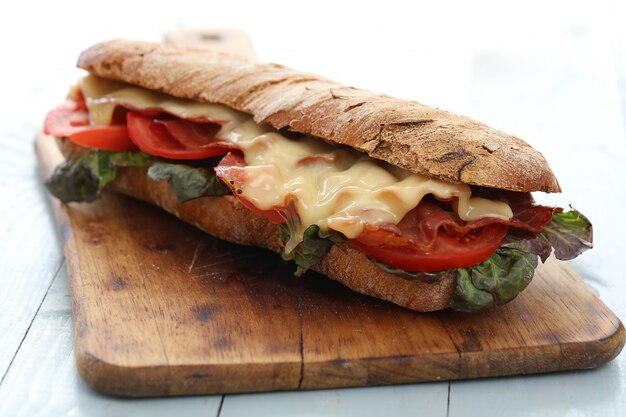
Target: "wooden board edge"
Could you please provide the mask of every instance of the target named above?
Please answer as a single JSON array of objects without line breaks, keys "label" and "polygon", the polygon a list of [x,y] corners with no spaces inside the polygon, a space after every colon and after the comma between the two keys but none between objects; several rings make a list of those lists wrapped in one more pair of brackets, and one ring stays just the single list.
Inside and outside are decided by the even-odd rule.
[{"label": "wooden board edge", "polygon": [[[77,371],[83,380],[93,389],[104,394],[119,397],[137,398],[144,397],[224,394],[275,391],[298,390],[301,363],[266,363],[241,366],[237,364],[226,366],[218,363],[214,369],[212,365],[195,366],[191,365],[179,366],[164,365],[157,367],[132,367],[105,361],[92,354],[81,345],[76,345]],[[246,378],[245,375],[251,366],[255,366],[255,378]],[[266,381],[272,381],[271,387],[267,386]],[[228,383],[229,378],[234,382]]]},{"label": "wooden board edge", "polygon": [[[155,375],[155,368],[146,369],[122,366],[102,361],[82,348],[78,340],[76,345],[77,369],[84,381],[97,391],[114,396],[133,397],[194,395],[293,390],[309,390],[390,385],[500,377],[594,368],[608,362],[617,356],[624,346],[625,327],[620,323],[613,334],[601,340],[557,346],[531,348],[525,352],[521,360],[508,361],[508,353],[504,351],[495,354],[489,365],[483,368],[481,375],[469,373],[467,369],[476,369],[469,365],[475,360],[484,361],[484,352],[471,352],[458,355],[435,355],[431,357],[415,357],[367,358],[356,361],[339,360],[330,362],[304,363],[302,383],[298,383],[300,363],[266,364],[267,379],[275,382],[271,388],[257,386],[253,380],[247,385],[225,385],[222,378],[215,380],[211,378],[212,373],[211,366],[203,366],[200,371],[197,367],[179,367],[176,377],[170,374],[171,370],[167,365],[157,369],[163,376]],[[240,365],[233,365],[225,374],[238,375],[242,370]],[[346,375],[345,367],[352,367],[352,375]],[[438,371],[434,372],[430,369],[436,361]],[[169,381],[169,384],[158,384],[153,381]],[[224,368],[221,364],[220,375],[224,376]]]},{"label": "wooden board edge", "polygon": [[[532,347],[527,347],[522,356],[516,358],[508,351],[492,352],[486,367],[483,352],[466,352],[461,354],[463,363],[461,372],[456,379],[460,380],[548,373],[595,368],[612,360],[620,353],[624,345],[624,327],[620,321],[611,335],[601,339],[582,342]],[[473,370],[478,369],[477,363],[483,364],[479,375]]]},{"label": "wooden board edge", "polygon": [[[365,358],[357,360],[338,360],[330,362],[305,362],[301,390],[342,388],[362,386],[373,386],[500,377],[529,374],[548,373],[572,370],[591,369],[609,362],[619,355],[625,344],[626,330],[618,318],[615,329],[610,335],[601,339],[584,342],[528,347],[522,356],[512,361],[510,349],[493,352],[487,367],[481,367],[481,375],[469,371],[477,368],[473,363],[483,363],[485,353],[481,351],[471,352],[463,352],[451,355],[437,355],[417,357],[405,356],[378,358]],[[344,369],[349,366],[357,371],[347,376]],[[435,373],[432,369],[432,363],[437,364]]]},{"label": "wooden board edge", "polygon": [[611,361],[617,357],[621,352],[626,342],[626,331],[623,324],[620,319],[615,316],[617,321],[615,331],[605,337],[605,338],[578,343],[571,343],[560,345],[563,355],[567,357],[569,361],[576,361],[577,366],[568,369],[588,369],[595,368]]},{"label": "wooden board edge", "polygon": [[[303,368],[303,380],[301,386],[302,390],[374,386],[445,381],[456,379],[461,365],[458,353],[442,353],[444,354],[425,355],[419,356],[403,355],[388,357],[374,357],[357,359],[342,359],[326,362],[305,362]],[[349,374],[345,373],[347,368],[351,369]]]}]

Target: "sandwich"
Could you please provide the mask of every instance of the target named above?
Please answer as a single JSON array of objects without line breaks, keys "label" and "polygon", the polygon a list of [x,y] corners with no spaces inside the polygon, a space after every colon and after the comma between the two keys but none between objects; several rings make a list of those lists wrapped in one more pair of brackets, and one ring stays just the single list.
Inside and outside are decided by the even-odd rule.
[{"label": "sandwich", "polygon": [[212,235],[238,244],[264,247],[295,263],[294,274],[299,276],[312,269],[359,292],[417,311],[455,310],[474,311],[510,302],[529,284],[540,261],[545,262],[550,255],[565,261],[592,247],[592,225],[578,210],[537,205],[530,192],[561,192],[559,183],[542,155],[524,141],[469,118],[411,101],[402,100],[347,86],[313,74],[299,72],[280,65],[256,63],[204,48],[119,40],[94,45],[81,53],[77,65],[89,73],[70,90],[66,101],[46,115],[43,132],[56,141],[66,159],[46,182],[47,189],[63,202],[94,201],[105,189],[152,203]]}]

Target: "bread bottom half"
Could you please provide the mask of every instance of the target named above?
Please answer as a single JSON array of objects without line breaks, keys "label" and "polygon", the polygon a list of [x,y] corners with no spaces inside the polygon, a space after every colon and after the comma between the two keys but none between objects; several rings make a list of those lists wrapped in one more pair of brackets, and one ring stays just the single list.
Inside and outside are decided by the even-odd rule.
[{"label": "bread bottom half", "polygon": [[[156,182],[149,179],[145,168],[118,168],[116,179],[106,187],[113,191],[148,202],[161,208],[183,220],[218,238],[244,245],[258,246],[280,253],[283,245],[279,235],[279,227],[244,207],[234,196],[212,197],[203,197],[182,203],[177,201],[169,185],[166,181]],[[382,270],[348,242],[333,245],[321,262],[311,268],[347,286],[357,292],[382,299],[413,310],[424,312],[448,308],[457,281],[454,277],[445,278],[435,283],[406,279]]]}]

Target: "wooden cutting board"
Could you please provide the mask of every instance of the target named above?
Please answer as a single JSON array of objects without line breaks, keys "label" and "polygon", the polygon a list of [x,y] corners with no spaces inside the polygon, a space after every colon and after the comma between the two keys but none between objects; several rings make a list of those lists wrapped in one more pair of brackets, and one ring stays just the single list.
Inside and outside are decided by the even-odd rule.
[{"label": "wooden cutting board", "polygon": [[[418,313],[353,292],[319,274],[309,273],[299,279],[291,276],[294,268],[269,251],[230,244],[209,236],[154,207],[121,196],[105,193],[96,203],[63,205],[53,198],[52,204],[64,245],[73,301],[77,368],[84,380],[97,390],[118,396],[153,396],[346,387],[534,373],[595,367],[614,358],[624,346],[624,327],[618,318],[611,312],[566,264],[552,259],[539,268],[530,286],[511,304],[485,312],[471,314],[454,312]],[[62,157],[50,137],[40,136],[35,143],[42,173],[47,177]]]}]

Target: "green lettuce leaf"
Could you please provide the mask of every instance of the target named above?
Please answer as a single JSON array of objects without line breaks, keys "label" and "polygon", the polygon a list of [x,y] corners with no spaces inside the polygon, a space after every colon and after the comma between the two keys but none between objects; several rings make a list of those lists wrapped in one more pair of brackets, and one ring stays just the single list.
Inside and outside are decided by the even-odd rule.
[{"label": "green lettuce leaf", "polygon": [[66,161],[57,167],[53,175],[45,184],[49,191],[63,202],[78,201],[90,202],[98,198],[103,188],[110,182],[115,179],[117,167],[141,167],[151,164],[147,174],[154,181],[167,180],[174,192],[177,199],[182,202],[203,196],[218,196],[230,194],[230,189],[218,179],[212,169],[204,167],[194,167],[182,164],[177,164],[158,162],[152,162],[154,157],[142,152],[115,152],[99,150],[94,150],[75,159]]},{"label": "green lettuce leaf", "polygon": [[214,170],[210,168],[199,168],[181,164],[177,164],[157,162],[152,164],[148,170],[148,177],[154,181],[167,180],[179,202],[184,202],[193,199],[205,196],[219,196],[231,194],[230,190],[215,174]]},{"label": "green lettuce leaf", "polygon": [[479,265],[468,268],[457,269],[458,275],[457,286],[450,305],[452,309],[460,311],[476,311],[484,308],[507,303],[517,296],[531,281],[538,263],[537,255],[512,248],[501,248],[488,259]]},{"label": "green lettuce leaf", "polygon": [[90,157],[86,159],[91,173],[97,179],[99,190],[102,190],[106,184],[115,179],[116,175],[116,168],[111,160],[111,156],[109,152],[106,151],[102,152],[93,152]]},{"label": "green lettuce leaf", "polygon": [[152,160],[152,156],[146,153],[142,152],[110,152],[110,157],[111,161],[115,166],[122,167],[140,167],[148,165]]},{"label": "green lettuce leaf", "polygon": [[81,156],[73,160],[68,160],[57,166],[51,178],[44,183],[49,192],[63,202],[90,202],[98,198],[103,187],[109,182],[115,178],[115,166],[111,163],[109,152],[103,152],[95,151]]},{"label": "green lettuce leaf", "polygon": [[94,150],[75,159],[67,160],[55,168],[53,175],[45,184],[50,193],[63,202],[91,202],[98,198],[103,188],[111,181],[116,178],[116,166],[145,166],[151,159],[150,155],[140,152],[115,152],[99,150]]},{"label": "green lettuce leaf", "polygon": [[[326,237],[320,237],[320,228],[316,225],[311,225],[305,231],[303,235],[303,239],[290,254],[283,253],[283,259],[288,260],[292,260],[296,263],[297,267],[294,275],[298,277],[305,273],[309,268],[322,260],[333,244],[341,240],[336,234],[328,235],[327,233]],[[289,227],[285,223],[280,225],[280,234],[283,242],[287,242],[291,237]]]},{"label": "green lettuce leaf", "polygon": [[592,247],[593,234],[592,225],[586,217],[574,209],[568,212],[555,212],[551,221],[538,235],[530,238],[520,237],[509,234],[505,239],[502,245],[504,247],[513,248],[538,255],[544,263],[554,249],[555,258],[562,260],[571,260]]},{"label": "green lettuce leaf", "polygon": [[552,220],[538,236],[548,242],[553,248],[556,259],[566,260],[570,260],[575,258],[583,252],[593,247],[593,231],[592,224],[583,214],[572,208],[572,210],[567,212],[555,213]]},{"label": "green lettuce leaf", "polygon": [[82,157],[73,161],[66,161],[56,167],[52,176],[44,184],[51,194],[63,202],[83,201],[90,202],[96,199],[100,193],[100,181],[91,171],[90,164]]},{"label": "green lettuce leaf", "polygon": [[502,247],[512,248],[537,255],[539,256],[542,262],[546,261],[552,252],[552,246],[547,240],[537,236],[531,238],[527,238],[519,236],[516,236],[509,234],[502,243]]}]

